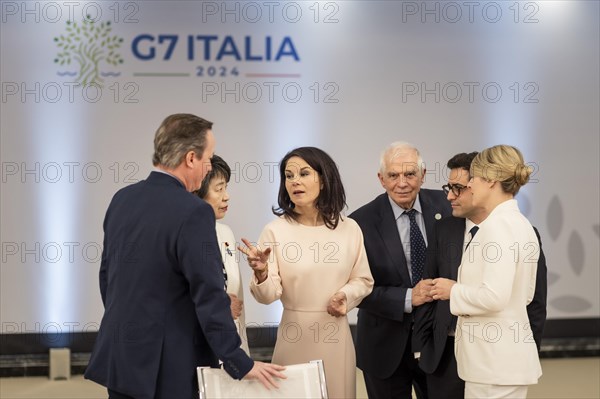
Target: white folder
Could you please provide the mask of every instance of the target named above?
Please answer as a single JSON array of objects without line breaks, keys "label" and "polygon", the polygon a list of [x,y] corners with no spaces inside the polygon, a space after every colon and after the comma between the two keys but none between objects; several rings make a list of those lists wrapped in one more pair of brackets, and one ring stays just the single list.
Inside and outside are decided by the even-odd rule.
[{"label": "white folder", "polygon": [[222,369],[203,367],[197,367],[197,373],[200,399],[233,398],[237,399],[256,398],[305,398],[328,399],[325,375],[322,360],[315,360],[307,363],[286,366],[284,373],[288,379],[277,379],[278,389],[272,388],[268,391],[259,380],[236,380],[232,378]]}]

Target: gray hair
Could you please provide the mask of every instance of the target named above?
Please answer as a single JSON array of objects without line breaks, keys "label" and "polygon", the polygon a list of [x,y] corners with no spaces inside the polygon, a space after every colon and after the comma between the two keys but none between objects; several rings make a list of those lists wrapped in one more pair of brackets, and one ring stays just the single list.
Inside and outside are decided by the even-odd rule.
[{"label": "gray hair", "polygon": [[180,165],[187,152],[192,151],[199,156],[203,155],[206,145],[206,132],[212,128],[212,122],[191,114],[174,114],[166,117],[156,132],[154,140],[153,166],[161,165],[173,169]]},{"label": "gray hair", "polygon": [[401,155],[410,152],[415,152],[417,156],[417,162],[421,176],[423,176],[425,171],[425,164],[422,159],[421,155],[418,149],[413,145],[407,142],[398,141],[392,143],[381,153],[380,160],[380,173],[383,174],[386,172],[386,162],[387,160],[391,161]]}]

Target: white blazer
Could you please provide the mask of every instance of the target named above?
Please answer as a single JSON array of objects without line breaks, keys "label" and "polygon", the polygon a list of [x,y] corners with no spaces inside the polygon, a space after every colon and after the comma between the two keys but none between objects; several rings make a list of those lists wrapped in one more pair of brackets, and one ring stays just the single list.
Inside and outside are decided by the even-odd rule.
[{"label": "white blazer", "polygon": [[465,381],[483,384],[506,385],[524,385],[535,384],[542,373],[535,342],[529,324],[526,307],[532,300],[535,289],[537,264],[540,250],[538,241],[532,226],[520,212],[516,200],[512,199],[499,204],[480,225],[478,231],[463,255],[457,282],[452,288],[450,298],[451,313],[459,316],[455,341],[455,351],[459,376]]},{"label": "white blazer", "polygon": [[[236,295],[239,299],[243,301],[243,291],[242,280],[239,265],[239,260],[240,256],[237,252],[237,244],[231,228],[227,225],[217,222],[216,227],[217,236],[227,276],[227,293]],[[234,321],[242,342],[241,348],[249,355],[248,338],[247,340],[245,317],[245,303],[240,316],[240,317]]]}]

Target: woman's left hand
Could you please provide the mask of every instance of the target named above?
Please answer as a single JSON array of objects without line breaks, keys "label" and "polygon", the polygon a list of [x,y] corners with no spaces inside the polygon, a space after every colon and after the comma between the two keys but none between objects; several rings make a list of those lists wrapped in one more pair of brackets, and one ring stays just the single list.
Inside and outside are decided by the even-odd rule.
[{"label": "woman's left hand", "polygon": [[327,309],[328,314],[333,315],[331,316],[338,317],[345,316],[347,312],[347,300],[346,295],[343,291],[339,291],[334,294],[330,299],[328,304]]},{"label": "woman's left hand", "polygon": [[450,293],[452,288],[456,281],[444,278],[437,278],[433,280],[433,287],[430,292],[434,300],[448,300],[450,297]]}]

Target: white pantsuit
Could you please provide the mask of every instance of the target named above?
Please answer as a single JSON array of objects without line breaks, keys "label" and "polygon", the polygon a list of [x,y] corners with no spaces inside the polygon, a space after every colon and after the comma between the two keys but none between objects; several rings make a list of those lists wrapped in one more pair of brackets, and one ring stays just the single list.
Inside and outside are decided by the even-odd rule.
[{"label": "white pantsuit", "polygon": [[526,307],[531,301],[535,291],[537,265],[540,249],[537,237],[530,223],[520,212],[516,200],[512,199],[499,204],[479,226],[479,230],[463,255],[458,275],[458,283],[451,288],[450,305],[452,314],[459,316],[456,334],[455,349],[459,376],[468,383],[521,386],[535,384],[542,373],[536,346],[529,324]]},{"label": "white pantsuit", "polygon": [[[236,254],[237,246],[235,238],[231,228],[227,225],[217,222],[216,225],[217,237],[223,261],[227,275],[227,293],[235,295],[243,302],[243,288],[240,269],[239,268],[239,254]],[[248,338],[247,340],[245,317],[245,304],[240,316],[234,321],[242,342],[241,348],[249,355]]]}]

